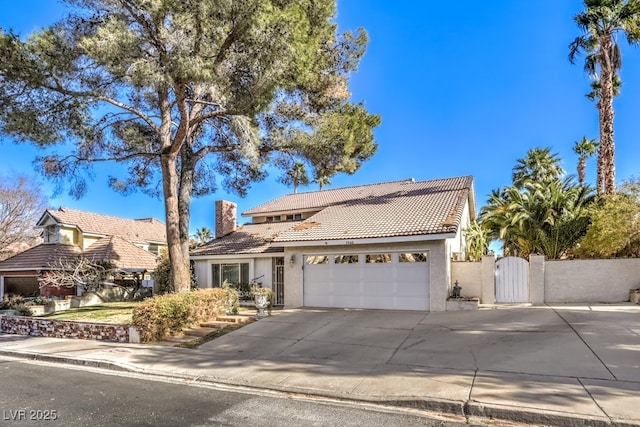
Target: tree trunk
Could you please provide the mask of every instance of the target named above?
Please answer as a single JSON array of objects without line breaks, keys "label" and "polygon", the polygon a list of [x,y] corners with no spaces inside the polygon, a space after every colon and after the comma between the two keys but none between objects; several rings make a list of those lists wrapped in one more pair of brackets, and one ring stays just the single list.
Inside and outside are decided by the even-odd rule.
[{"label": "tree trunk", "polygon": [[579,159],[577,170],[579,183],[581,186],[585,186],[586,174],[586,157],[582,154]]},{"label": "tree trunk", "polygon": [[183,249],[181,242],[178,187],[177,158],[176,154],[170,153],[162,153],[161,158],[162,178],[165,203],[165,208],[167,239],[170,264],[171,268],[171,278],[176,292],[188,291],[190,287],[189,253]]},{"label": "tree trunk", "polygon": [[185,143],[182,148],[181,153],[181,159],[180,182],[178,200],[178,209],[180,216],[179,228],[180,238],[180,243],[183,251],[188,257],[190,242],[189,236],[190,220],[190,204],[192,196],[195,170],[195,164],[192,151],[190,144]]},{"label": "tree trunk", "polygon": [[614,137],[614,129],[613,125],[614,119],[613,99],[614,95],[614,81],[615,71],[612,61],[613,41],[610,39],[603,41],[602,49],[604,54],[600,64],[601,72],[601,98],[599,103],[600,111],[600,141],[599,164],[599,173],[600,171],[600,161],[602,164],[602,177],[598,179],[602,181],[603,189],[603,194],[611,194],[615,192],[615,160]]}]

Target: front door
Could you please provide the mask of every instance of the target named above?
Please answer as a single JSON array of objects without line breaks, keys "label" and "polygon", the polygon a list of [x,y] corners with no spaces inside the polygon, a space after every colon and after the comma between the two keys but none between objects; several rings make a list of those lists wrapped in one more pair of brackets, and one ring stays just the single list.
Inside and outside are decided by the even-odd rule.
[{"label": "front door", "polygon": [[275,298],[274,305],[280,306],[284,305],[284,257],[276,257],[272,259],[272,270],[273,278],[272,276],[273,289]]}]

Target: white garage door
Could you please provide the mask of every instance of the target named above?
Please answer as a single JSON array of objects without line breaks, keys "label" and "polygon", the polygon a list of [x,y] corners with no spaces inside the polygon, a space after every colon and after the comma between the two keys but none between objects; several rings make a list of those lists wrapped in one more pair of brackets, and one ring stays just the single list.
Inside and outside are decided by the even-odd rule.
[{"label": "white garage door", "polygon": [[320,255],[306,255],[304,269],[304,306],[315,307],[367,308],[378,309],[429,310],[428,254],[424,252],[380,253],[363,253]]}]

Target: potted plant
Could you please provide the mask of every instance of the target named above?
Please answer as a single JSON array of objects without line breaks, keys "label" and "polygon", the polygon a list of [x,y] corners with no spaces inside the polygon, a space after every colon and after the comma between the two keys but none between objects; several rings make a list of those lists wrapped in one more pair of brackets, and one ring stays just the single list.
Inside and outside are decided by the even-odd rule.
[{"label": "potted plant", "polygon": [[[271,310],[274,297],[273,291],[269,288],[265,288],[259,285],[255,285],[251,287],[251,291],[257,311],[257,317],[259,318],[264,317],[271,314]],[[265,309],[267,309],[267,314],[265,314]]]}]

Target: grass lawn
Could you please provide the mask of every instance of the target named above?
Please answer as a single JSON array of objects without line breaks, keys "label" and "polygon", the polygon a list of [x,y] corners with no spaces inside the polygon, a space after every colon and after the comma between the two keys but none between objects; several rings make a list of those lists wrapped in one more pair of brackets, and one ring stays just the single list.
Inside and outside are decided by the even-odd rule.
[{"label": "grass lawn", "polygon": [[80,308],[72,309],[65,311],[42,316],[40,317],[49,319],[93,322],[100,323],[127,324],[131,324],[132,310],[139,302],[113,302],[111,303],[105,303],[97,305]]}]

